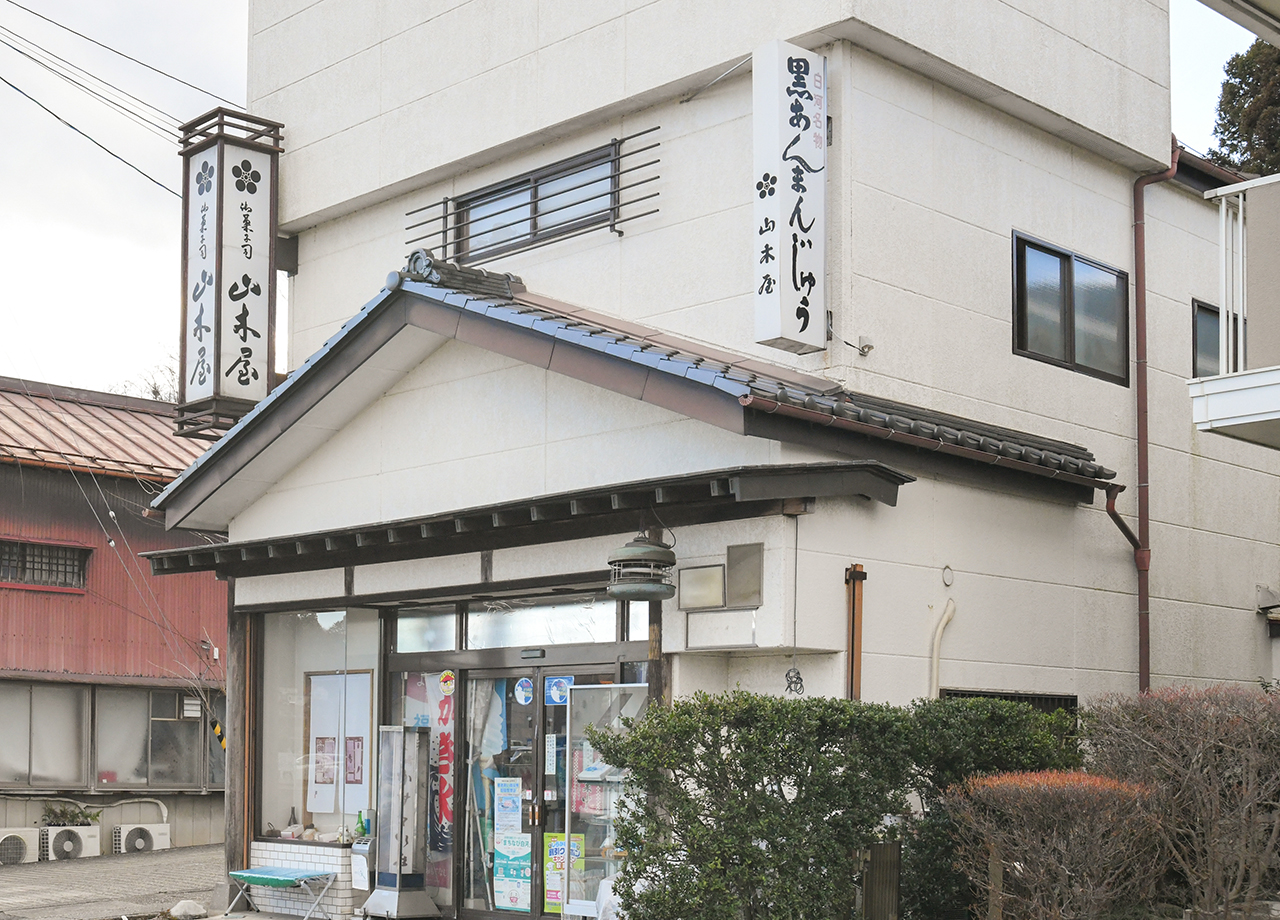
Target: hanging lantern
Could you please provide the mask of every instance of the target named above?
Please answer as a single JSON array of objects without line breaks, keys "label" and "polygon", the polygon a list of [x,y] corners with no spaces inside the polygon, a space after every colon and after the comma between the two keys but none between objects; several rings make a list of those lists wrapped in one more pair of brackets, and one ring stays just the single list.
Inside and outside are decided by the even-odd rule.
[{"label": "hanging lantern", "polygon": [[612,598],[633,601],[649,601],[669,599],[675,595],[675,589],[670,576],[677,557],[668,545],[642,531],[630,542],[610,554],[609,561],[611,572],[610,583],[606,593]]}]

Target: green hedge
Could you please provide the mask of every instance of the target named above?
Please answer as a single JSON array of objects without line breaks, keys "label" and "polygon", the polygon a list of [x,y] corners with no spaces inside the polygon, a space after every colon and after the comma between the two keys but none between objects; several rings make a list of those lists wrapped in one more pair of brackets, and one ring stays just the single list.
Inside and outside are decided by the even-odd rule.
[{"label": "green hedge", "polygon": [[714,696],[702,694],[651,710],[623,736],[592,733],[592,741],[610,763],[629,769],[629,797],[617,829],[617,844],[628,854],[616,887],[627,920],[829,920],[850,915],[859,868],[856,850],[897,829],[883,824],[883,816],[906,814],[912,791],[936,810],[928,820],[905,825],[903,875],[906,915],[937,920],[947,906],[965,908],[971,899],[966,880],[949,866],[954,860],[952,825],[935,809],[943,787],[972,775],[1007,770],[1068,768],[1079,763],[1070,719],[1046,716],[1023,704],[986,699],[921,701],[909,708],[822,698],[786,699],[737,692]]}]

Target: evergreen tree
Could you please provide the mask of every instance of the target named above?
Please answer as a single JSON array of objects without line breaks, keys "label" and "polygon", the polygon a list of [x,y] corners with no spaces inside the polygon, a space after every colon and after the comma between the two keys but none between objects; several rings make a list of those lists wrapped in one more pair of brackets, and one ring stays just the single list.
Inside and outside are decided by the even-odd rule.
[{"label": "evergreen tree", "polygon": [[1208,157],[1218,164],[1239,171],[1265,175],[1280,172],[1280,50],[1258,38],[1246,52],[1233,55],[1224,67],[1227,75],[1222,85],[1214,133],[1219,143],[1218,149],[1211,151]]}]

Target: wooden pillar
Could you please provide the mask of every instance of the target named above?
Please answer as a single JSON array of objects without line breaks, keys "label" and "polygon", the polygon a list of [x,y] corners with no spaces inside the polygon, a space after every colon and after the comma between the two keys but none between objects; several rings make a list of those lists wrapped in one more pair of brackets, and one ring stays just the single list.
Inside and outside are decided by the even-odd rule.
[{"label": "wooden pillar", "polygon": [[867,576],[861,563],[847,567],[845,575],[848,615],[847,663],[847,698],[853,700],[861,699],[863,608],[863,583]]},{"label": "wooden pillar", "polygon": [[236,614],[234,610],[235,578],[227,578],[228,592],[226,670],[227,715],[226,734],[227,741],[224,792],[226,822],[225,855],[228,871],[247,868],[252,830],[249,805],[253,794],[247,753],[252,700],[249,695],[251,658],[250,651],[250,617]]},{"label": "wooden pillar", "polygon": [[662,622],[663,602],[659,600],[649,601],[649,643],[647,673],[650,705],[661,705],[665,695],[665,686],[667,677],[662,648]]}]

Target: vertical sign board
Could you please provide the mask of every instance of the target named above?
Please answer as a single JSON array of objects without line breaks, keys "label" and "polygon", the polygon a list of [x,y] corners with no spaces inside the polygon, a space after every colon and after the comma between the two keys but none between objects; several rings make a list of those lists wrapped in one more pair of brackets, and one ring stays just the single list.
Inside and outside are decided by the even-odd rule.
[{"label": "vertical sign board", "polygon": [[182,323],[179,434],[226,427],[270,392],[274,364],[276,196],[281,125],[222,109],[218,109],[184,126],[183,316]]},{"label": "vertical sign board", "polygon": [[825,216],[827,83],[825,57],[779,40],[757,48],[753,55],[754,174],[753,179],[754,223],[752,232],[756,341],[761,344],[802,355],[826,348]]}]

